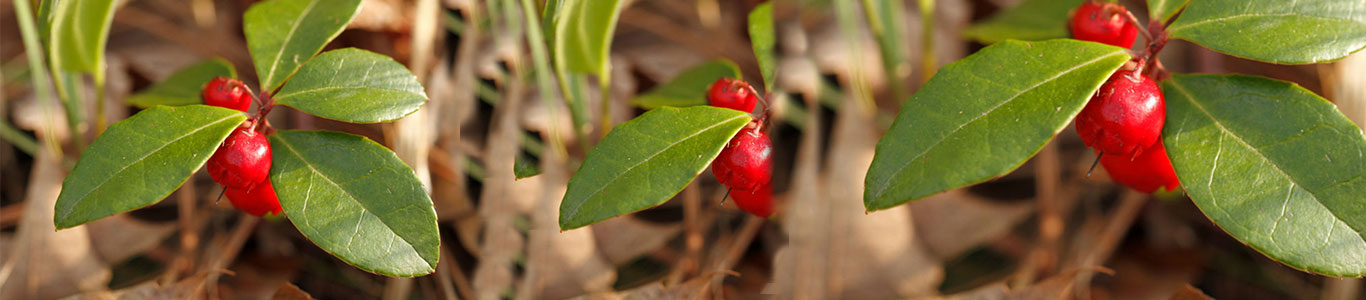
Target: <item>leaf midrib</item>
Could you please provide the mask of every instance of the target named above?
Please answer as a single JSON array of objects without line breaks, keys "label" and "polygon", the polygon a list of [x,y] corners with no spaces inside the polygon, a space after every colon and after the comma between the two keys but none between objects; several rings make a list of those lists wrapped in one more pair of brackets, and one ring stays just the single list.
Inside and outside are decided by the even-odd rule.
[{"label": "leaf midrib", "polygon": [[[99,189],[104,185],[111,181],[119,174],[123,172],[132,166],[144,163],[146,158],[159,152],[166,147],[179,141],[189,136],[199,132],[211,126],[219,124],[226,120],[239,116],[240,115],[234,114],[208,123],[185,134],[170,140],[142,156],[136,159],[131,163],[114,172],[109,176],[105,178],[96,185],[88,190],[77,199],[86,199],[90,194]],[[63,208],[61,219],[66,219],[74,210],[74,202],[72,206]]]},{"label": "leaf midrib", "polygon": [[[289,44],[293,36],[303,22],[303,21],[311,12],[319,0],[312,0],[295,21],[288,33],[282,41],[280,48],[277,52],[264,82],[269,85],[274,85],[273,79],[274,80],[278,71],[277,69],[280,61],[283,60],[283,55]],[[268,90],[273,90],[273,88],[269,86],[262,88]]]},{"label": "leaf midrib", "polygon": [[[629,173],[637,167],[653,160],[653,158],[671,149],[684,141],[690,140],[704,132],[707,132],[715,128],[728,123],[734,120],[747,117],[742,114],[717,122],[712,125],[697,131],[690,135],[671,143],[667,146],[641,160],[637,163],[628,167],[625,171],[615,174],[602,185],[592,192],[587,194],[589,196],[583,199],[589,199],[617,181],[623,175]],[[577,216],[579,210],[585,201],[578,201],[570,210],[569,216]]]},{"label": "leaf midrib", "polygon": [[[887,190],[891,181],[907,168],[915,161],[919,159],[936,147],[949,137],[954,135],[969,124],[973,123],[990,114],[1006,104],[1011,103],[1018,97],[1047,83],[1052,82],[1063,76],[1083,67],[1091,65],[1108,58],[1118,55],[1125,55],[1123,50],[1104,55],[1064,70],[1048,78],[1022,90],[1011,96],[980,114],[967,121],[962,123],[929,146],[923,151],[908,159],[889,176],[878,185],[876,193],[880,198]],[[975,75],[975,73],[967,72],[969,74]]]},{"label": "leaf midrib", "polygon": [[1302,14],[1293,12],[1288,13],[1272,14],[1243,14],[1226,16],[1202,20],[1184,24],[1180,24],[1168,28],[1168,32],[1177,33],[1184,29],[1195,27],[1208,23],[1225,21],[1246,18],[1256,18],[1263,17],[1267,18],[1284,17],[1302,17],[1316,19],[1340,21],[1345,21],[1359,24],[1366,25],[1366,22],[1350,19],[1337,18]]},{"label": "leaf midrib", "polygon": [[[1184,97],[1185,100],[1200,110],[1200,112],[1210,119],[1212,123],[1228,136],[1232,137],[1236,141],[1256,153],[1258,158],[1272,166],[1275,171],[1289,180],[1293,186],[1298,186],[1313,196],[1314,202],[1327,211],[1336,219],[1346,224],[1343,218],[1339,217],[1335,211],[1331,209],[1319,199],[1323,198],[1315,191],[1307,188],[1292,176],[1285,172],[1275,161],[1270,159],[1259,149],[1252,146],[1239,136],[1225,126],[1206,109],[1203,105],[1196,101],[1194,96],[1177,80],[1168,80],[1172,86],[1176,88]],[[1362,233],[1348,224],[1348,227],[1357,232],[1359,237]],[[1211,179],[1207,184],[1213,183]]]},{"label": "leaf midrib", "polygon": [[[412,248],[413,254],[418,256],[425,263],[427,263],[426,258],[421,255],[417,248],[416,244],[403,235],[399,234],[388,221],[376,214],[355,196],[350,191],[338,184],[325,174],[313,167],[313,163],[302,156],[286,138],[278,138],[287,149],[289,153],[303,162],[308,169],[331,185],[342,191],[351,201],[356,203],[363,209],[362,213],[373,216],[382,223],[391,234],[397,236]],[[312,186],[310,183],[309,192],[311,195]],[[349,245],[345,248],[350,249]]]}]

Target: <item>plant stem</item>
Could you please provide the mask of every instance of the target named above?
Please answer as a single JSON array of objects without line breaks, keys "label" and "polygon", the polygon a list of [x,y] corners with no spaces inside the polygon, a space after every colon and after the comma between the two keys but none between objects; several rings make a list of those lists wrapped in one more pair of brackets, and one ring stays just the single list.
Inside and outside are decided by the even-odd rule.
[{"label": "plant stem", "polygon": [[56,136],[55,129],[56,125],[52,124],[55,119],[52,107],[48,74],[41,49],[41,45],[38,40],[38,33],[35,27],[31,8],[28,1],[11,1],[15,9],[15,14],[18,20],[26,55],[28,59],[32,78],[32,85],[37,96],[38,101],[44,113],[48,125],[39,130],[45,133],[41,135],[52,157],[62,157],[62,151]]},{"label": "plant stem", "polygon": [[[550,76],[551,69],[547,52],[540,26],[536,22],[537,18],[535,13],[536,7],[530,0],[520,0],[526,25],[526,37],[532,56],[539,93],[550,120],[549,138],[548,142],[552,150],[561,157],[567,157],[567,151],[560,136],[558,107],[553,102],[553,95],[562,91],[557,90]],[[528,139],[524,138],[523,145],[527,144]]]}]

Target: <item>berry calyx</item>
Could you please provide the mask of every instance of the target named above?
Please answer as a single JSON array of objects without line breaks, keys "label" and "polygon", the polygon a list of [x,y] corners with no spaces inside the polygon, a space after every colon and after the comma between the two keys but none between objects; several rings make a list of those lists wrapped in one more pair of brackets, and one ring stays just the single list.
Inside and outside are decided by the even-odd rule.
[{"label": "berry calyx", "polygon": [[1158,140],[1165,121],[1165,104],[1163,96],[1155,81],[1147,77],[1128,70],[1120,70],[1111,76],[1090,100],[1076,118],[1076,130],[1085,144],[1107,155],[1115,155],[1132,158],[1148,148]]},{"label": "berry calyx", "polygon": [[217,106],[246,112],[250,106],[252,99],[250,89],[245,86],[242,82],[236,79],[221,76],[214,78],[204,85],[201,95],[205,105]]},{"label": "berry calyx", "polygon": [[228,188],[245,189],[264,180],[267,176],[272,163],[272,155],[269,143],[263,134],[258,133],[246,125],[235,129],[208,160],[207,165],[208,172],[213,180]]},{"label": "berry calyx", "polygon": [[738,208],[756,216],[766,218],[772,215],[773,211],[772,191],[771,184],[766,183],[760,185],[757,189],[751,190],[732,190],[729,195],[733,199]]},{"label": "berry calyx", "polygon": [[707,95],[709,105],[717,107],[721,107],[733,109],[748,113],[753,111],[757,102],[757,96],[751,86],[744,81],[730,78],[720,78],[711,85],[708,90]]},{"label": "berry calyx", "polygon": [[768,135],[752,126],[747,126],[739,131],[726,145],[713,163],[713,173],[721,183],[738,190],[756,190],[762,185],[767,185],[771,179],[772,171],[772,142]]},{"label": "berry calyx", "polygon": [[268,214],[278,214],[282,212],[282,208],[280,204],[276,193],[269,179],[267,178],[246,188],[235,188],[225,187],[225,196],[229,199],[233,206],[239,210],[258,217]]},{"label": "berry calyx", "polygon": [[1163,142],[1159,141],[1132,159],[1126,156],[1102,154],[1099,163],[1106,169],[1112,180],[1140,192],[1151,193],[1163,186],[1168,191],[1175,190],[1180,184],[1165,150]]},{"label": "berry calyx", "polygon": [[1139,29],[1129,21],[1127,8],[1115,3],[1094,1],[1086,1],[1073,11],[1068,23],[1072,36],[1076,39],[1097,42],[1125,48],[1131,48],[1135,41]]}]

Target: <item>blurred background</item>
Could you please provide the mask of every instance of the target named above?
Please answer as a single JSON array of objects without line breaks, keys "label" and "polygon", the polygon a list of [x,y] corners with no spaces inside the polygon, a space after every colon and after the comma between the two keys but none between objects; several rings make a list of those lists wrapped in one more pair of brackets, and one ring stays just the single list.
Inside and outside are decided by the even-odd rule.
[{"label": "blurred background", "polygon": [[[53,204],[81,149],[71,139],[93,140],[93,129],[68,127],[60,108],[46,109],[34,91],[11,0],[0,1],[0,107],[6,138],[0,141],[0,298],[7,299],[309,299],[889,299],[912,298],[973,299],[1363,299],[1359,279],[1330,278],[1299,271],[1273,261],[1225,234],[1180,193],[1142,195],[1110,182],[1103,170],[1085,176],[1096,154],[1082,145],[1071,125],[1025,165],[1007,176],[885,210],[865,214],[862,202],[864,176],[877,143],[904,101],[937,69],[986,46],[963,34],[969,27],[1018,4],[1019,0],[905,1],[877,14],[896,16],[902,60],[886,60],[864,10],[864,0],[774,0],[779,74],[769,99],[774,119],[776,217],[756,219],[721,200],[726,191],[707,170],[673,199],[660,206],[562,233],[555,223],[567,181],[601,133],[594,125],[604,118],[616,125],[644,112],[629,101],[694,65],[718,58],[734,61],[756,89],[763,87],[747,31],[746,16],[759,0],[626,0],[612,43],[610,95],[601,98],[596,82],[583,82],[591,109],[607,98],[609,111],[588,110],[591,123],[583,141],[568,133],[571,117],[557,91],[539,90],[519,0],[365,0],[359,15],[327,49],[358,47],[391,56],[417,73],[431,99],[420,111],[394,123],[363,125],[327,121],[282,106],[270,118],[276,128],[337,130],[366,136],[396,151],[431,191],[441,229],[441,260],[434,275],[394,279],[355,269],[311,244],[282,217],[252,218],[217,200],[221,188],[202,172],[160,204],[57,232],[52,226]],[[232,63],[249,86],[257,82],[240,25],[250,0],[119,0],[108,44],[105,105],[82,107],[88,117],[102,106],[110,124],[137,112],[124,98],[203,58],[221,57]],[[1332,101],[1358,125],[1366,118],[1366,56],[1360,52],[1335,63],[1297,66],[1270,65],[1224,55],[1174,40],[1160,56],[1168,71],[1252,74],[1294,82]],[[39,155],[35,141],[63,144],[63,156]],[[1120,1],[1140,17],[1146,15],[1142,1]],[[562,143],[567,154],[548,150]]]}]

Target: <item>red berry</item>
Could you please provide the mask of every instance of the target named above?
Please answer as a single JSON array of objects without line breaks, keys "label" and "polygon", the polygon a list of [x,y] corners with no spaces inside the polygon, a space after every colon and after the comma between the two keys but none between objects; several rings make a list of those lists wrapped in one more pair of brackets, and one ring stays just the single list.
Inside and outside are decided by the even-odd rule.
[{"label": "red berry", "polygon": [[266,214],[278,214],[282,212],[282,208],[278,200],[278,198],[269,179],[267,178],[249,187],[243,188],[235,188],[225,187],[225,195],[230,201],[234,207],[249,214],[256,216],[262,216]]},{"label": "red berry", "polygon": [[229,188],[241,189],[262,181],[267,177],[272,161],[272,155],[269,143],[263,134],[258,133],[246,127],[238,127],[227,138],[210,158],[207,164],[208,172],[213,180]]},{"label": "red berry", "polygon": [[1131,158],[1140,153],[1158,140],[1165,121],[1165,104],[1163,96],[1155,81],[1145,76],[1126,70],[1120,70],[1114,74],[1100,88],[1076,118],[1076,130],[1085,144],[1102,152],[1106,155],[1117,155]]},{"label": "red berry", "polygon": [[1180,184],[1165,150],[1163,143],[1160,140],[1142,154],[1131,159],[1126,156],[1103,154],[1100,160],[1101,165],[1106,169],[1112,179],[1116,182],[1143,193],[1150,193],[1164,186],[1168,191],[1175,190]]},{"label": "red berry", "polygon": [[766,183],[760,185],[756,190],[731,190],[730,196],[739,208],[756,216],[761,217],[769,217],[773,212],[773,206],[771,184]]},{"label": "red berry", "polygon": [[707,95],[710,106],[729,108],[745,112],[752,112],[756,106],[757,98],[749,84],[744,81],[730,78],[720,78],[709,87]]},{"label": "red berry", "polygon": [[756,190],[759,186],[768,184],[772,174],[772,142],[766,134],[752,127],[747,127],[740,130],[727,144],[713,163],[713,173],[721,183],[735,189],[744,190]]},{"label": "red berry", "polygon": [[1092,1],[1085,1],[1074,11],[1069,21],[1069,28],[1074,38],[1081,40],[1097,42],[1130,49],[1135,41],[1139,29],[1128,21],[1127,14],[1127,9],[1121,5],[1115,3]]},{"label": "red berry", "polygon": [[250,94],[250,90],[240,81],[232,78],[224,77],[216,77],[211,80],[203,87],[202,96],[204,104],[238,110],[245,112],[249,108],[252,98]]}]

